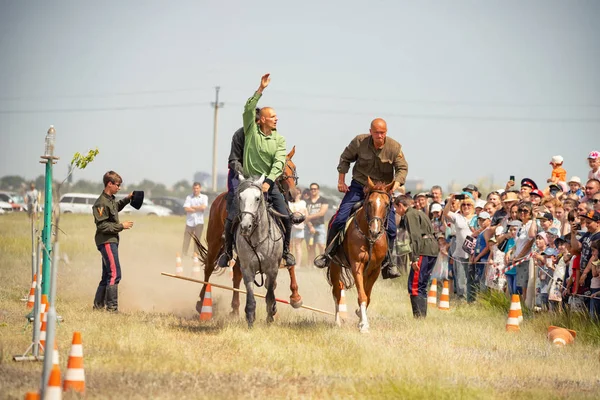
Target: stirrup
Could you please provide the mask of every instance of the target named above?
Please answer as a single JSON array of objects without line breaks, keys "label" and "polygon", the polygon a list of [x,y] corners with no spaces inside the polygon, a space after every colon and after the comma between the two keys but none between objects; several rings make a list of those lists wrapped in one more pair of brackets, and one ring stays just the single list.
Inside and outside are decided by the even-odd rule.
[{"label": "stirrup", "polygon": [[217,261],[217,266],[221,268],[223,268],[227,267],[232,257],[226,252],[223,252],[219,257]]},{"label": "stirrup", "polygon": [[282,257],[285,262],[285,266],[287,267],[291,267],[296,265],[295,257],[289,252],[285,252]]},{"label": "stirrup", "polygon": [[321,269],[328,267],[329,264],[331,259],[327,254],[321,254],[316,257],[313,262],[314,266]]},{"label": "stirrup", "polygon": [[292,224],[296,225],[304,222],[304,221],[306,217],[302,214],[298,212],[295,212],[290,215],[292,223]]}]

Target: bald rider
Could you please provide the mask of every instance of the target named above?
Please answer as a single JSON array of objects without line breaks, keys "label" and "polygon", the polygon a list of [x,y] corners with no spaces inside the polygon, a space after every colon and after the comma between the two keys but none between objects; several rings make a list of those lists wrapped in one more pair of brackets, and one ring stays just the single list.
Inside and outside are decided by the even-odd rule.
[{"label": "bald rider", "polygon": [[[286,160],[286,142],[284,137],[277,132],[276,128],[278,119],[274,109],[270,107],[264,107],[257,113],[256,107],[263,92],[270,83],[270,74],[265,74],[261,79],[260,86],[253,96],[249,98],[245,106],[243,115],[244,131],[243,172],[246,177],[265,175],[265,179],[262,185],[262,191],[266,194],[268,201],[277,213],[289,216],[286,201],[274,181],[283,173]],[[285,227],[283,249],[283,259],[287,267],[295,266],[295,258],[289,251],[292,223],[291,218],[283,218],[282,221]],[[226,230],[226,252],[218,259],[218,266],[225,267],[232,257],[232,250],[233,234]]]},{"label": "bald rider", "polygon": [[[371,121],[370,133],[356,136],[345,149],[341,155],[337,169],[339,173],[338,184],[338,191],[345,194],[337,212],[334,216],[329,226],[326,253],[315,258],[315,267],[326,268],[337,249],[337,241],[333,239],[343,228],[346,223],[355,204],[365,198],[364,188],[369,176],[373,182],[378,181],[387,184],[394,182],[392,193],[405,183],[408,170],[408,165],[402,151],[402,146],[392,138],[387,137],[387,124],[385,120],[378,118]],[[388,252],[383,263],[382,274],[384,278],[394,278],[400,276],[391,254],[396,234],[395,210],[391,206],[386,230],[388,238]],[[353,162],[352,179],[350,186],[345,185],[345,176]]]}]

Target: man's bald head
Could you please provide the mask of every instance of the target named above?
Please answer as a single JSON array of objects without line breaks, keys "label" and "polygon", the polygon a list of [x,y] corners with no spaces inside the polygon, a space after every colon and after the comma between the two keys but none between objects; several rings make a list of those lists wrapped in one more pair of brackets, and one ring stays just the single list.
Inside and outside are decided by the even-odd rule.
[{"label": "man's bald head", "polygon": [[258,124],[262,132],[268,135],[272,130],[276,130],[276,127],[278,119],[276,113],[274,109],[270,107],[262,107],[259,113]]},{"label": "man's bald head", "polygon": [[370,133],[372,137],[373,143],[376,149],[380,149],[384,146],[387,133],[387,125],[386,121],[381,118],[376,118],[371,122]]}]

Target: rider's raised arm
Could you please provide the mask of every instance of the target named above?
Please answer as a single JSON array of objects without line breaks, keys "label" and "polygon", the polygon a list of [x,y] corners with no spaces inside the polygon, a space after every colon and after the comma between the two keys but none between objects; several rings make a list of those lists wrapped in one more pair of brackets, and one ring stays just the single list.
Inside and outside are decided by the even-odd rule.
[{"label": "rider's raised arm", "polygon": [[272,186],[276,178],[282,175],[286,160],[287,151],[286,150],[286,141],[284,137],[278,134],[276,138],[277,142],[277,147],[275,155],[270,171],[265,180],[267,182]]},{"label": "rider's raised arm", "polygon": [[262,94],[257,91],[248,100],[245,105],[243,115],[243,119],[244,133],[246,137],[257,133],[258,131],[256,120],[256,107],[260,98],[261,98]]},{"label": "rider's raised arm", "polygon": [[395,172],[394,181],[398,182],[400,185],[404,185],[405,183],[408,171],[408,164],[403,154],[402,150],[400,150],[394,161],[394,166]]}]

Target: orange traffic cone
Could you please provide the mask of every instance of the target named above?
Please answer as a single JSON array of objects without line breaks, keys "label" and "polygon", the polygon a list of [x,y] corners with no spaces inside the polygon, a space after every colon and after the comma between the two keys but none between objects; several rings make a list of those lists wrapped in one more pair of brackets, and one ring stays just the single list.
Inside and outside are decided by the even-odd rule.
[{"label": "orange traffic cone", "polygon": [[434,278],[431,283],[427,299],[428,306],[432,307],[436,307],[437,305],[437,280]]},{"label": "orange traffic cone", "polygon": [[182,259],[179,253],[176,253],[176,275],[179,276],[183,275]]},{"label": "orange traffic cone", "polygon": [[80,332],[74,332],[68,362],[67,369],[63,386],[64,391],[71,389],[81,393],[85,393],[85,375],[83,365],[83,352],[81,334]]},{"label": "orange traffic cone", "polygon": [[40,393],[36,392],[27,392],[25,396],[25,400],[39,400],[40,398]]},{"label": "orange traffic cone", "polygon": [[506,324],[506,331],[520,331],[519,325],[520,323],[519,319],[520,303],[519,294],[513,294],[511,298],[511,303],[509,311],[508,318]]},{"label": "orange traffic cone", "polygon": [[338,309],[339,317],[343,319],[347,319],[348,316],[347,311],[346,297],[344,287],[342,282],[340,282],[340,287],[341,291],[340,296],[340,300],[338,305]]},{"label": "orange traffic cone", "polygon": [[37,274],[35,274],[32,282],[28,298],[27,307],[29,309],[33,308],[35,301],[35,291],[37,283]]},{"label": "orange traffic cone", "polygon": [[41,322],[40,335],[39,340],[40,344],[44,350],[44,353],[46,353],[46,339],[47,319],[47,313],[44,312],[41,316]]},{"label": "orange traffic cone", "polygon": [[[520,297],[517,293],[517,300],[516,305],[518,313],[518,318],[519,324],[523,322],[523,316],[522,309],[520,301]],[[511,297],[511,301],[512,303],[512,299]],[[514,294],[513,296],[515,296]]]},{"label": "orange traffic cone", "polygon": [[58,400],[62,399],[62,391],[60,386],[61,384],[61,375],[60,370],[58,366],[53,366],[49,376],[48,384],[47,388],[45,392],[44,400]]},{"label": "orange traffic cone", "polygon": [[570,330],[564,328],[553,326],[549,326],[547,335],[550,342],[557,347],[561,347],[574,342],[576,335],[576,331]]},{"label": "orange traffic cone", "polygon": [[194,278],[200,278],[201,276],[201,269],[199,257],[198,253],[194,253],[193,261],[192,276]]},{"label": "orange traffic cone", "polygon": [[48,310],[48,301],[47,296],[46,294],[42,294],[41,299],[41,303],[40,313],[42,314],[47,312]]},{"label": "orange traffic cone", "polygon": [[449,304],[449,281],[444,279],[443,284],[443,288],[440,297],[438,309],[441,310],[447,311],[450,309]]},{"label": "orange traffic cone", "polygon": [[52,362],[53,366],[55,365],[59,367],[59,353],[57,344],[55,339],[54,343],[54,347],[52,355]]},{"label": "orange traffic cone", "polygon": [[202,304],[201,312],[199,318],[202,321],[206,321],[211,319],[212,317],[212,299],[211,286],[212,285],[208,284],[207,285],[204,297]]}]

